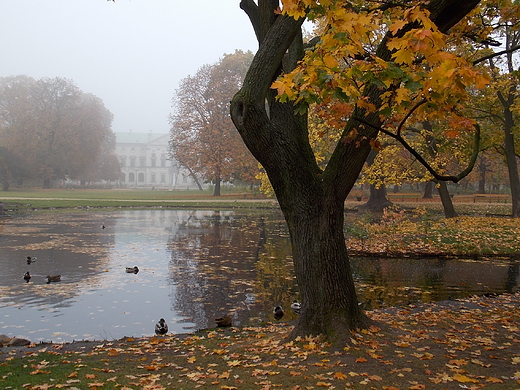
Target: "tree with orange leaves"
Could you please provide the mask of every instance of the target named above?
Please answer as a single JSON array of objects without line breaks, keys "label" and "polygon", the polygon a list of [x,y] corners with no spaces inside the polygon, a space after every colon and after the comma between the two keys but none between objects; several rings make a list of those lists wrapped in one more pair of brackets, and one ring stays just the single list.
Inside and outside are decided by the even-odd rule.
[{"label": "tree with orange leaves", "polygon": [[189,76],[183,79],[173,99],[175,111],[170,115],[171,131],[170,145],[172,156],[190,171],[203,177],[203,179],[214,184],[214,196],[220,195],[220,186],[222,181],[242,180],[250,183],[256,181],[254,175],[258,169],[258,165],[237,134],[229,117],[229,103],[235,91],[241,84],[252,57],[252,53],[248,52],[237,51],[233,54],[228,54],[223,56],[218,63],[201,67],[194,76]]},{"label": "tree with orange leaves", "polygon": [[[297,282],[303,307],[291,337],[322,334],[330,341],[345,341],[351,330],[368,326],[369,322],[358,304],[344,236],[344,201],[354,185],[370,151],[381,147],[378,135],[383,133],[399,141],[415,158],[424,163],[435,179],[458,181],[470,171],[478,153],[472,153],[468,167],[459,174],[440,174],[405,140],[406,123],[445,120],[453,137],[459,132],[473,133],[478,141],[479,124],[463,115],[461,108],[474,92],[488,84],[489,78],[468,59],[458,53],[456,48],[463,43],[484,42],[491,31],[481,28],[471,12],[479,5],[479,0],[381,1],[283,0],[242,0],[240,4],[249,17],[260,45],[241,88],[231,102],[231,117],[248,148],[262,165],[271,183],[289,228]],[[339,140],[325,168],[320,167],[310,144],[307,115],[310,104],[324,105],[328,114],[336,112],[329,123],[338,130]],[[306,18],[319,22],[319,37],[303,45],[301,27]]]}]

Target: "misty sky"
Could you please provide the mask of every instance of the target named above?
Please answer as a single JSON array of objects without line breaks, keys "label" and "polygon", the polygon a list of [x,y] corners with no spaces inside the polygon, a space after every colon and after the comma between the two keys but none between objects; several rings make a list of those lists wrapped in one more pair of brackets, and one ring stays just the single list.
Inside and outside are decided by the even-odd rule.
[{"label": "misty sky", "polygon": [[168,116],[171,111],[171,100],[182,78],[194,74],[201,65],[216,63],[224,53],[232,53],[237,49],[256,51],[257,43],[247,15],[239,8],[239,0],[118,0],[114,3],[106,0],[0,0],[0,77],[25,75],[38,79],[44,77],[63,77],[71,80],[83,91],[98,96],[114,115],[113,129],[116,133],[126,131],[164,133],[169,131]]}]

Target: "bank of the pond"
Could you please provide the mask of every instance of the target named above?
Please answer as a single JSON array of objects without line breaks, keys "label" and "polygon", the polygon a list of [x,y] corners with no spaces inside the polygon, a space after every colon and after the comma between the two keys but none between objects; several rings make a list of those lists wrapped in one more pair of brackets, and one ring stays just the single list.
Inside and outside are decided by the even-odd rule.
[{"label": "bank of the pond", "polygon": [[289,342],[285,340],[293,326],[287,323],[267,324],[263,327],[215,329],[184,335],[140,339],[128,338],[98,342],[78,342],[58,345],[40,344],[25,347],[0,349],[0,383],[4,388],[37,390],[62,388],[77,389],[186,389],[300,389],[325,388],[394,390],[399,389],[520,389],[520,294],[476,298],[396,309],[376,310],[368,313],[378,324],[369,329],[352,333],[350,344],[332,349],[317,337]]}]

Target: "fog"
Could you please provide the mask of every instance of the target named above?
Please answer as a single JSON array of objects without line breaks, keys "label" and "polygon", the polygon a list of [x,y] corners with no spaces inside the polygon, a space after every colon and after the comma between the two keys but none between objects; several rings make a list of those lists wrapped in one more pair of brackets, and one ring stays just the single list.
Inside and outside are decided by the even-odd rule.
[{"label": "fog", "polygon": [[113,130],[118,133],[126,131],[164,133],[169,131],[168,116],[171,111],[171,99],[181,79],[196,72],[200,66],[217,61],[225,53],[231,53],[238,49],[256,51],[257,45],[253,30],[246,15],[239,7],[239,0],[204,0],[192,1],[168,0],[119,0],[115,2],[103,0],[0,0],[0,46],[3,54],[0,63],[0,77],[25,75],[38,79],[44,77],[62,77],[72,80],[81,90],[98,96],[114,115]]}]

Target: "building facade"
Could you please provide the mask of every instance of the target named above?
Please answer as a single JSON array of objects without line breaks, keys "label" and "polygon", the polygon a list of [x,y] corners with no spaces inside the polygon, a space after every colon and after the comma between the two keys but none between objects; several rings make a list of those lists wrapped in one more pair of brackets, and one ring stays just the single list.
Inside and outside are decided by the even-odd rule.
[{"label": "building facade", "polygon": [[122,174],[120,180],[121,185],[127,187],[135,187],[161,189],[198,189],[196,182],[189,174],[187,170],[181,167],[176,160],[170,158],[168,151],[169,143],[169,134],[137,133],[131,131],[124,133],[116,133],[116,153],[120,161]]}]

